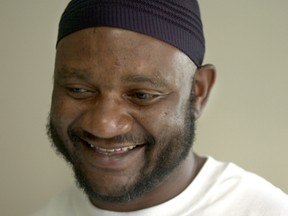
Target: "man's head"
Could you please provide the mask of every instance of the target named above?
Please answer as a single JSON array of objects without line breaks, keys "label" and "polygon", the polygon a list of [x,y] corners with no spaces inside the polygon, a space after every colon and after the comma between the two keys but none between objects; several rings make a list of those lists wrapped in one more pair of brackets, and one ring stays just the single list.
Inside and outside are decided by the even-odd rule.
[{"label": "man's head", "polygon": [[[93,203],[109,209],[105,204],[110,203],[136,204],[132,209],[142,208],[170,198],[181,191],[192,178],[194,163],[194,156],[191,150],[194,137],[194,123],[206,103],[210,89],[214,81],[214,71],[212,66],[197,67],[194,62],[197,62],[174,45],[144,34],[117,27],[101,27],[97,26],[78,30],[60,38],[57,47],[54,80],[54,87],[48,133],[56,147],[72,165],[79,183],[84,189]],[[167,1],[155,1],[163,4]],[[101,1],[86,1],[91,3]],[[85,1],[72,1],[77,3]],[[78,12],[74,7],[74,13]]]}]

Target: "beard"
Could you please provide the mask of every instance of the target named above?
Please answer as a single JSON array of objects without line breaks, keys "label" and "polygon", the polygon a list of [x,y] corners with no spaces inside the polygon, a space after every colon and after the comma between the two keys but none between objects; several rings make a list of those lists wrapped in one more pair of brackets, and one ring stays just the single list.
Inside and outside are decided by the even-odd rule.
[{"label": "beard", "polygon": [[[149,161],[142,167],[135,181],[131,185],[118,188],[118,191],[112,194],[104,194],[99,192],[99,191],[83,168],[82,162],[77,154],[77,142],[79,145],[79,136],[92,136],[83,131],[77,131],[72,128],[68,127],[67,132],[70,141],[63,140],[57,130],[57,125],[55,125],[50,116],[47,126],[47,134],[51,141],[56,152],[63,156],[66,161],[71,165],[74,172],[75,178],[78,186],[83,189],[86,194],[89,198],[101,201],[115,203],[126,203],[140,197],[147,192],[151,191],[164,181],[167,176],[185,160],[191,150],[195,136],[195,118],[193,113],[194,111],[194,96],[192,93],[187,104],[185,112],[185,119],[183,127],[179,130],[169,133],[163,132],[158,140],[149,134],[139,137],[131,135],[124,135],[112,138],[114,142],[123,142],[128,141],[132,142],[138,140],[145,140],[145,154],[147,155],[152,151],[154,145],[159,145],[163,146],[161,152],[156,155],[156,164],[151,171]],[[72,142],[76,151],[70,151],[67,146],[66,142]]]}]

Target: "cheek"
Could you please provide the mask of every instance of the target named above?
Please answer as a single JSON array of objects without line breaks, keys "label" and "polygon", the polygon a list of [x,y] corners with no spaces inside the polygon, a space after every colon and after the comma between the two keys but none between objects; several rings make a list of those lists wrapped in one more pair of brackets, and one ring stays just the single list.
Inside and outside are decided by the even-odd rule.
[{"label": "cheek", "polygon": [[168,100],[164,102],[150,108],[141,111],[140,124],[157,140],[164,136],[169,136],[178,132],[184,124],[185,120],[185,104],[187,103],[182,103],[176,95],[175,96],[168,101]]}]

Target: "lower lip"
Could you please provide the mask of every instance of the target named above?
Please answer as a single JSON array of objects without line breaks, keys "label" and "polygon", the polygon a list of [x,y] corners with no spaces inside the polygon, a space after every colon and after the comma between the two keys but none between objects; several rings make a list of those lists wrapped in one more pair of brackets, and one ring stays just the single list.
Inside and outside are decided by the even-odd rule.
[{"label": "lower lip", "polygon": [[134,165],[138,160],[143,158],[144,153],[145,145],[139,146],[131,150],[126,151],[122,151],[110,153],[101,153],[94,148],[94,149],[87,145],[87,144],[83,143],[81,146],[81,151],[83,155],[83,160],[87,162],[88,164],[94,168],[107,170],[112,171],[126,170],[129,166]]}]

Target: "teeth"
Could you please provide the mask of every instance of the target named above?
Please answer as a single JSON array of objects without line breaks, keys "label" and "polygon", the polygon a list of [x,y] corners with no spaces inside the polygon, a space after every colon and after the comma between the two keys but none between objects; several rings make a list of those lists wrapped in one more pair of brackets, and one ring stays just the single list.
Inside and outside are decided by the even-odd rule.
[{"label": "teeth", "polygon": [[99,151],[106,153],[122,152],[126,152],[126,151],[134,149],[136,146],[136,145],[126,147],[111,149],[107,149],[95,146],[91,144],[89,144],[91,148],[95,148]]},{"label": "teeth", "polygon": [[129,147],[124,147],[120,149],[123,151],[128,151],[129,149]]}]

